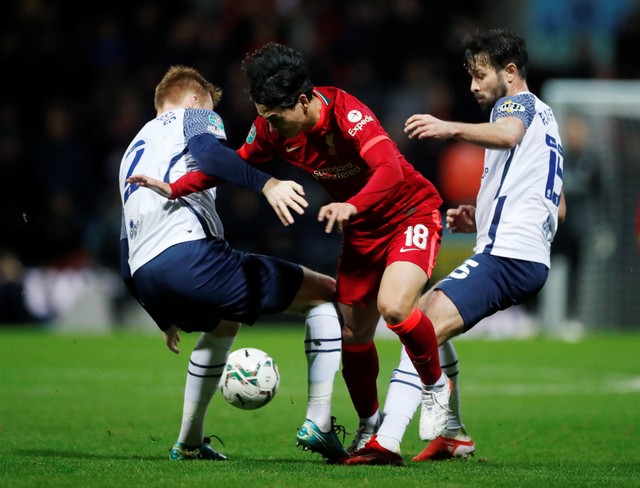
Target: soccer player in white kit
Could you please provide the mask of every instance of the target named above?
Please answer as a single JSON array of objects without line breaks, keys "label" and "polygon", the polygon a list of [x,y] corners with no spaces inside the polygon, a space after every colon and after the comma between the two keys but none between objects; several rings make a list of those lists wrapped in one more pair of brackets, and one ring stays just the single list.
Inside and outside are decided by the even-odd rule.
[{"label": "soccer player in white kit", "polygon": [[222,144],[226,137],[222,120],[213,109],[222,93],[192,68],[175,66],[170,68],[156,88],[154,101],[158,116],[143,127],[128,147],[121,162],[119,181],[123,211],[121,274],[128,288],[164,333],[165,342],[171,351],[178,353],[179,331],[202,333],[191,353],[185,389],[181,430],[168,458],[175,460],[226,460],[225,456],[210,447],[210,439],[203,436],[205,415],[220,378],[240,323],[252,325],[261,315],[286,311],[306,314],[305,341],[308,366],[309,396],[306,416],[321,424],[331,424],[331,399],[334,377],[340,365],[341,327],[334,304],[336,283],[333,278],[277,258],[236,251],[224,240],[222,224],[215,207],[216,187],[172,201],[145,187],[145,180],[134,173],[140,172],[163,181],[174,179],[189,171],[200,169],[207,175],[263,193],[284,225],[293,223],[290,209],[302,214],[307,205],[302,187],[295,182],[277,180],[245,163],[235,152]]},{"label": "soccer player in white kit", "polygon": [[[466,66],[471,78],[471,91],[483,109],[490,112],[490,122],[477,124],[442,121],[428,114],[413,115],[405,122],[405,131],[411,139],[460,139],[486,148],[481,184],[475,206],[463,205],[446,212],[446,227],[452,232],[476,232],[477,236],[473,254],[421,298],[420,307],[433,323],[438,337],[441,366],[454,385],[448,409],[442,409],[447,418],[447,426],[442,436],[432,441],[412,460],[423,461],[469,456],[476,450],[461,421],[458,388],[458,359],[451,338],[467,331],[483,318],[531,298],[543,287],[549,273],[551,244],[560,218],[564,216],[564,199],[562,193],[563,154],[558,127],[551,108],[529,91],[526,82],[528,56],[524,40],[509,30],[496,29],[470,36],[464,43]],[[400,441],[420,401],[419,383],[404,350],[399,365],[393,375],[383,411],[384,420],[376,435],[345,464],[401,464]]]}]

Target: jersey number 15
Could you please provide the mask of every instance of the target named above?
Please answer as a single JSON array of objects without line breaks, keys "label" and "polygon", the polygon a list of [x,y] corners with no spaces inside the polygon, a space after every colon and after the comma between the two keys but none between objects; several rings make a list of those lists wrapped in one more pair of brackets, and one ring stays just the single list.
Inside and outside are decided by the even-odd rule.
[{"label": "jersey number 15", "polygon": [[545,191],[545,197],[553,202],[557,206],[560,204],[560,196],[562,184],[563,170],[563,155],[562,146],[557,142],[555,138],[547,134],[546,137],[546,145],[550,148],[549,163],[549,169]]}]

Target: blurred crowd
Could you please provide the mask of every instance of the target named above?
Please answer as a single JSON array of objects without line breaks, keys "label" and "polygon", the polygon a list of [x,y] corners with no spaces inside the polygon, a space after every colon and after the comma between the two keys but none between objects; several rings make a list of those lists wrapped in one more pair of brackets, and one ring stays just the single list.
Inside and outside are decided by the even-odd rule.
[{"label": "blurred crowd", "polygon": [[[117,178],[120,159],[129,142],[145,122],[154,117],[153,96],[154,87],[171,64],[193,65],[224,91],[218,110],[224,119],[230,147],[242,144],[256,111],[248,98],[239,64],[246,53],[274,39],[295,47],[306,55],[316,85],[336,85],[354,94],[374,110],[409,161],[440,187],[445,188],[439,161],[450,142],[410,143],[401,130],[408,115],[428,112],[442,118],[475,122],[485,119],[468,93],[468,76],[463,68],[459,43],[465,33],[487,26],[487,0],[451,0],[445,4],[415,0],[382,1],[378,0],[329,1],[291,0],[186,0],[80,3],[45,0],[20,0],[4,5],[0,44],[5,88],[0,96],[0,191],[4,198],[0,211],[0,260],[11,259],[12,283],[20,266],[64,268],[103,267],[117,269],[119,256],[120,208]],[[339,236],[325,237],[312,210],[291,229],[284,229],[259,196],[240,189],[220,190],[220,210],[228,239],[236,248],[280,255],[332,274],[339,251]],[[638,77],[639,15],[635,12],[621,29],[616,49],[619,71],[611,76]],[[265,168],[279,177],[296,179],[303,183],[314,210],[327,198],[308,176],[289,166],[274,164]],[[531,69],[529,86],[536,92],[547,76],[570,76],[575,73]]]}]

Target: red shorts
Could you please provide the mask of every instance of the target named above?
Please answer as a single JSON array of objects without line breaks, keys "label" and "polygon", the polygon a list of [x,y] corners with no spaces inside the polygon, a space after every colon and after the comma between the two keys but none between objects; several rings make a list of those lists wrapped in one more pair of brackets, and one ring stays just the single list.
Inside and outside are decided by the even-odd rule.
[{"label": "red shorts", "polygon": [[414,213],[386,231],[389,226],[385,225],[378,229],[365,231],[354,230],[347,227],[337,272],[337,301],[347,305],[358,305],[364,307],[376,299],[383,273],[390,264],[397,261],[411,262],[417,265],[430,277],[435,264],[442,237],[442,222],[439,210],[422,210],[418,207]]}]

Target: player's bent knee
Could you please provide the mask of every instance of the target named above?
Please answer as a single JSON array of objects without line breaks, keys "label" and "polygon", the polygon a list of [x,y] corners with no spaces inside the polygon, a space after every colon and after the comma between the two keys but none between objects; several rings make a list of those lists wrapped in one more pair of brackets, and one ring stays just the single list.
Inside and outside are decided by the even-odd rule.
[{"label": "player's bent knee", "polygon": [[388,325],[396,325],[407,319],[411,314],[415,308],[414,304],[409,305],[397,302],[393,303],[378,301],[378,308],[383,319]]}]

